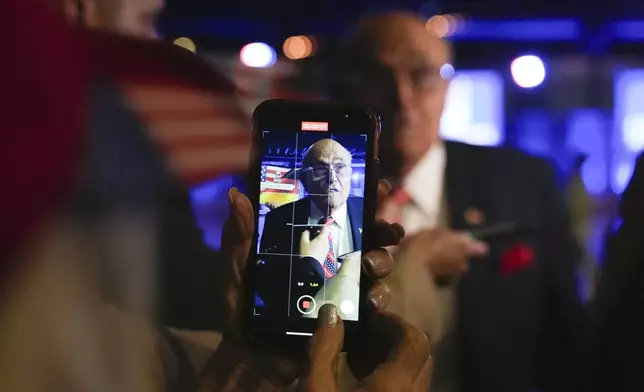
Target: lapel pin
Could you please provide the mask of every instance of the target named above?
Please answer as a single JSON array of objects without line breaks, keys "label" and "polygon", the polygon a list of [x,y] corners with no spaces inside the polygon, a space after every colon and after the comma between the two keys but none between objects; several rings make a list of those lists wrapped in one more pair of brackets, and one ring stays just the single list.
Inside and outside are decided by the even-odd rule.
[{"label": "lapel pin", "polygon": [[359,229],[360,234],[362,234],[363,230],[364,229],[360,228]]},{"label": "lapel pin", "polygon": [[484,224],[485,222],[485,217],[482,211],[479,210],[475,208],[468,208],[465,212],[464,214],[465,220],[469,225],[476,226],[480,226]]}]

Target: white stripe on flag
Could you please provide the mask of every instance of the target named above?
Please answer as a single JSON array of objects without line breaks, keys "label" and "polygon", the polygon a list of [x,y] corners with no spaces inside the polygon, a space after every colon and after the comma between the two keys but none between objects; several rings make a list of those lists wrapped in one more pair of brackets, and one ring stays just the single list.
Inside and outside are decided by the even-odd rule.
[{"label": "white stripe on flag", "polygon": [[220,118],[197,120],[157,120],[153,119],[149,124],[150,128],[150,133],[156,139],[166,142],[179,141],[187,139],[200,138],[210,138],[217,139],[229,136],[238,135],[245,132],[250,133],[248,129],[245,129],[244,124],[237,119],[220,117]]}]

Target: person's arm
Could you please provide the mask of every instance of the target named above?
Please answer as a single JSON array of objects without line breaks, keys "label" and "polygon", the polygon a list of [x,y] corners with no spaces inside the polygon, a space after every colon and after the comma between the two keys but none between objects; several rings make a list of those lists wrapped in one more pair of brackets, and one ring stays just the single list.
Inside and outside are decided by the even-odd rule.
[{"label": "person's arm", "polygon": [[541,242],[540,251],[540,259],[544,263],[545,305],[543,340],[543,349],[540,360],[540,390],[546,392],[576,390],[576,384],[580,379],[587,339],[586,313],[578,291],[576,272],[581,255],[581,251],[573,235],[569,218],[562,195],[558,189],[554,169],[545,161],[535,161],[534,173],[540,181],[536,182],[540,202],[538,212],[542,219],[538,234]]}]

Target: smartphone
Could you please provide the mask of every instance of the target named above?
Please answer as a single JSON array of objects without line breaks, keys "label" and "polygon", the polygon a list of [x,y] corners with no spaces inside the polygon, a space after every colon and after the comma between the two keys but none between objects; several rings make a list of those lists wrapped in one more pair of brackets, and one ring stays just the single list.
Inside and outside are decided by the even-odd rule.
[{"label": "smartphone", "polygon": [[279,100],[270,100],[258,105],[253,116],[254,149],[247,192],[255,208],[256,231],[246,274],[246,296],[245,317],[247,330],[254,341],[282,347],[304,345],[316,327],[317,312],[324,303],[334,303],[345,324],[345,343],[353,335],[366,308],[363,303],[370,284],[362,275],[362,268],[350,266],[345,255],[361,252],[376,211],[379,119],[369,107],[329,102],[306,102]]}]

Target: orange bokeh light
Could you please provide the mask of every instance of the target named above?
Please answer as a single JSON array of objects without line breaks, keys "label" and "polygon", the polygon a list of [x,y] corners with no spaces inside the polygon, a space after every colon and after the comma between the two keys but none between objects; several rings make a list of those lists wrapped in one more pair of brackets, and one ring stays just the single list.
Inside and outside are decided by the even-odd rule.
[{"label": "orange bokeh light", "polygon": [[309,37],[300,35],[301,36],[296,36],[290,37],[285,41],[283,47],[283,51],[286,57],[292,60],[302,59],[309,57],[313,55],[315,51],[315,41]]}]

